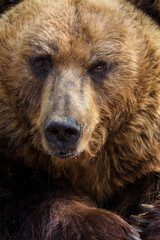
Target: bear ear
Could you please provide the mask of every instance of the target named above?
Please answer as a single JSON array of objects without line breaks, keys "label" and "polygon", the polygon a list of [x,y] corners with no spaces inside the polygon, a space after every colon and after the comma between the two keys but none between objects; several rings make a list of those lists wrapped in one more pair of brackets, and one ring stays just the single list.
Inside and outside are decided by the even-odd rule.
[{"label": "bear ear", "polygon": [[143,11],[153,19],[160,25],[160,0],[126,0],[129,2],[135,5],[135,6]]},{"label": "bear ear", "polygon": [[24,1],[22,0],[0,0],[0,14],[4,13],[4,12],[10,8],[10,7],[15,5],[18,4],[18,3]]}]

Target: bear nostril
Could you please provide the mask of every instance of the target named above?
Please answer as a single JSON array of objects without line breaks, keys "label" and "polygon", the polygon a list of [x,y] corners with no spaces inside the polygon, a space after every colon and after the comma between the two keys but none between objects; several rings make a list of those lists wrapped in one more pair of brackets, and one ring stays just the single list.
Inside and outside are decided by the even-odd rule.
[{"label": "bear nostril", "polygon": [[78,134],[76,130],[74,129],[66,129],[64,132],[64,134],[68,137],[72,137],[77,135]]},{"label": "bear nostril", "polygon": [[47,134],[49,134],[58,135],[59,133],[60,132],[56,129],[48,129]]},{"label": "bear nostril", "polygon": [[[45,130],[46,134],[46,140],[54,144],[61,147],[67,145],[75,144],[78,140],[80,136],[81,130],[81,125],[76,122],[77,121],[72,118],[62,117],[58,117],[58,121],[55,121],[54,122],[54,118],[50,121]],[[56,119],[57,120],[57,116]]]}]

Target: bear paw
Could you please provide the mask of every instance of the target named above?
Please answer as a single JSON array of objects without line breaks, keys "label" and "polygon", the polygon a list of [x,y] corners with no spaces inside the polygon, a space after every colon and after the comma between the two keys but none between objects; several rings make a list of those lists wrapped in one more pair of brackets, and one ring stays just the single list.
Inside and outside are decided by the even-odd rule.
[{"label": "bear paw", "polygon": [[70,240],[140,240],[138,232],[130,225],[119,216],[109,211],[89,206],[83,203],[77,202],[73,202],[69,204],[65,204],[65,199],[63,205],[59,202],[55,202],[50,209],[49,217],[46,216],[45,212],[42,211],[42,205],[40,208],[36,208],[30,215],[24,218],[23,222],[21,222],[21,230],[19,233],[18,239],[29,240],[27,239],[34,240]]},{"label": "bear paw", "polygon": [[[56,225],[52,230],[51,237],[49,239],[78,240],[133,240],[140,240],[139,235],[135,229],[117,215],[105,210],[94,208],[96,209],[86,209],[86,211],[82,211],[76,214],[65,216],[61,219],[56,220]],[[58,230],[61,229],[61,231]]]},{"label": "bear paw", "polygon": [[159,240],[160,238],[160,203],[157,203],[152,205],[144,204],[141,205],[141,209],[145,212],[137,216],[132,216],[133,219],[136,226],[135,225],[135,229],[140,233],[142,239],[147,240]]}]

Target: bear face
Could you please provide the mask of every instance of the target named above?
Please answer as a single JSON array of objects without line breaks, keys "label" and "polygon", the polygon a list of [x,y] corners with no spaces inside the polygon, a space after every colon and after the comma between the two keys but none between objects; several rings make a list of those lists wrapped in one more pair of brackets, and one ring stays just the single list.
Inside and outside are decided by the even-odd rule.
[{"label": "bear face", "polygon": [[[124,1],[64,1],[48,1],[29,0],[24,3],[21,3],[3,16],[0,21],[0,47],[1,51],[0,60],[1,90],[1,110],[3,114],[0,132],[5,142],[9,140],[9,149],[14,152],[16,158],[23,157],[26,164],[34,166],[43,166],[47,169],[58,166],[62,169],[64,165],[69,163],[78,162],[86,166],[95,158],[97,163],[95,174],[91,171],[94,176],[104,177],[104,183],[109,178],[112,164],[112,170],[114,185],[122,186],[125,181],[133,182],[135,178],[154,170],[159,170],[159,156],[156,155],[159,148],[159,108],[160,104],[159,69],[160,52],[158,43],[160,35],[156,25]],[[74,166],[75,175],[79,182]],[[112,184],[108,181],[111,189]]]}]

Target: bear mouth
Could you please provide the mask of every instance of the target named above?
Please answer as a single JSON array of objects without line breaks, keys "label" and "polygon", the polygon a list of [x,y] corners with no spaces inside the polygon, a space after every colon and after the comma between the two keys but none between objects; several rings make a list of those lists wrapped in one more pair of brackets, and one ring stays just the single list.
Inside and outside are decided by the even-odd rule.
[{"label": "bear mouth", "polygon": [[75,154],[75,152],[67,152],[61,151],[59,152],[55,152],[54,155],[59,158],[66,158],[73,157]]},{"label": "bear mouth", "polygon": [[76,147],[73,147],[73,146],[69,148],[70,147],[66,148],[67,147],[63,148],[58,148],[53,145],[49,145],[51,144],[47,145],[47,149],[46,149],[50,154],[51,155],[62,159],[63,158],[69,158],[77,155]]}]

